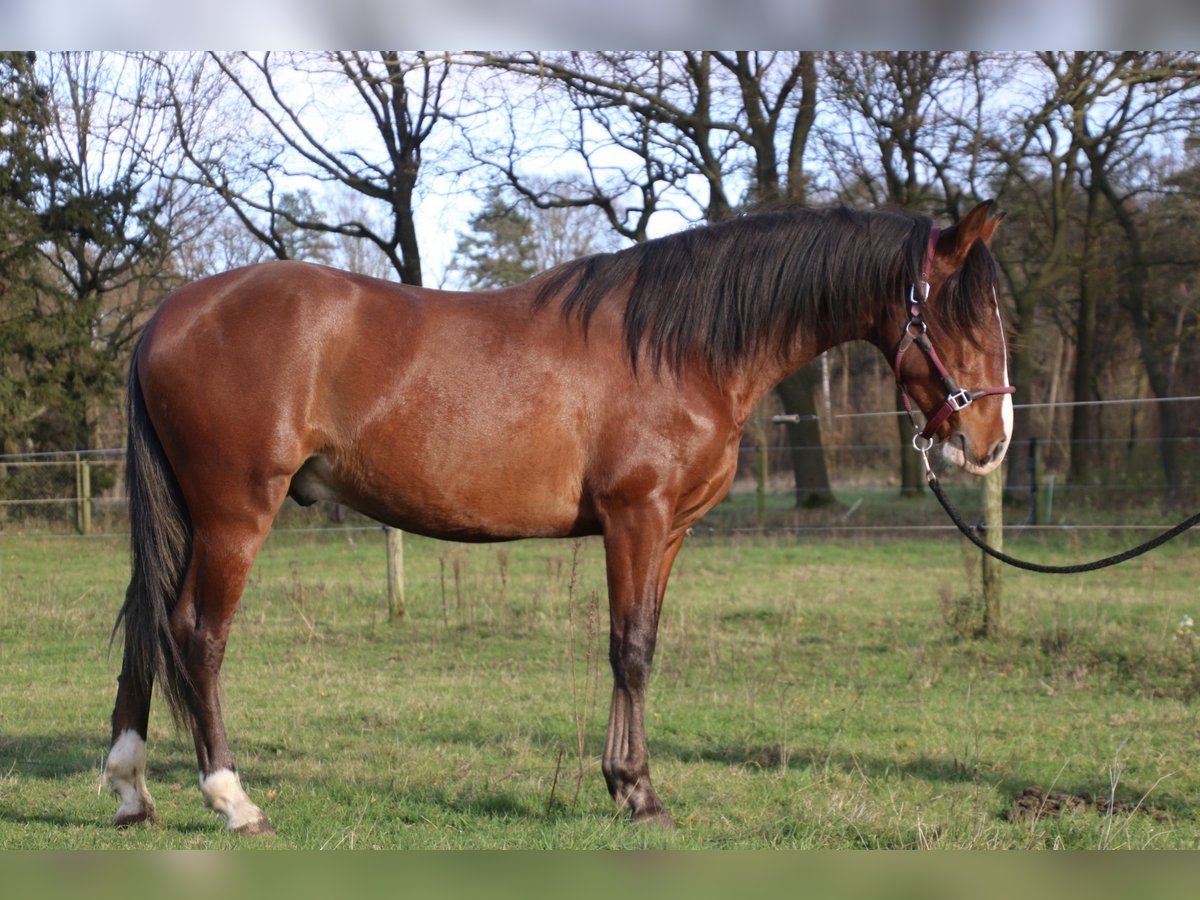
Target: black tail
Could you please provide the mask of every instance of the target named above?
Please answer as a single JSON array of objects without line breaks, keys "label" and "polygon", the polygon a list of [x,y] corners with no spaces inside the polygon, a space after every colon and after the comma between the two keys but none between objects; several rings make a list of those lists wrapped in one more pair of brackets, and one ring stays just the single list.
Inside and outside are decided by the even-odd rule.
[{"label": "black tail", "polygon": [[192,550],[192,524],[177,482],[147,413],[137,370],[138,352],[135,348],[128,378],[128,436],[126,473],[131,531],[131,580],[113,631],[113,638],[123,625],[125,650],[124,677],[132,678],[148,697],[156,676],[177,725],[190,721],[187,700],[190,682],[181,651],[171,635],[170,618],[180,593]]}]

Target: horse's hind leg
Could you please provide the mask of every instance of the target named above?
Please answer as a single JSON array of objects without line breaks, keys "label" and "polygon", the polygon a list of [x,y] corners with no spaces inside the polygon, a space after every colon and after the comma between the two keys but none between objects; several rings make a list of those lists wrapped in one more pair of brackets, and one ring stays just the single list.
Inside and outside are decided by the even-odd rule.
[{"label": "horse's hind leg", "polygon": [[105,769],[105,784],[120,798],[120,804],[112,820],[114,825],[123,827],[146,820],[157,822],[156,807],[145,782],[148,724],[150,704],[150,687],[134,672],[131,664],[132,654],[127,651],[124,658],[112,719],[112,739]]},{"label": "horse's hind leg", "polygon": [[185,591],[171,618],[171,627],[178,645],[183,648],[186,667],[191,682],[188,703],[199,768],[200,790],[208,807],[225,817],[228,829],[245,834],[271,833],[273,829],[266,815],[248,797],[241,784],[226,737],[219,697],[219,675],[234,614],[254,560],[270,526],[270,517],[263,516],[251,527],[236,528],[230,525],[217,529],[197,525],[189,580],[194,576],[194,591]]}]

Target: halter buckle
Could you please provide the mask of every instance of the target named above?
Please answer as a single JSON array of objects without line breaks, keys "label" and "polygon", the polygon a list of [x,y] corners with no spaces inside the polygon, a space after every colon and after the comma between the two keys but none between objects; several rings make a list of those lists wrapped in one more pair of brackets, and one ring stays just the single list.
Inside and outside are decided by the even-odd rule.
[{"label": "halter buckle", "polygon": [[969,392],[965,389],[960,389],[947,395],[946,402],[955,413],[971,405],[973,399]]}]

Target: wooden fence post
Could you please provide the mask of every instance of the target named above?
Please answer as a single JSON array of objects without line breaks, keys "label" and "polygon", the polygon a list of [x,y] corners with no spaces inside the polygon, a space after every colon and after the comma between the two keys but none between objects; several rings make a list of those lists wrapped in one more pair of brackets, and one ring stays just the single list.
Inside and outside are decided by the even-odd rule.
[{"label": "wooden fence post", "polygon": [[91,535],[91,503],[90,462],[82,458],[81,453],[74,453],[76,489],[76,525],[79,533],[86,536]]},{"label": "wooden fence post", "polygon": [[[983,637],[994,637],[998,635],[1002,626],[1002,605],[1001,576],[1003,564],[989,555],[983,552],[981,566],[981,583],[983,598],[983,619],[981,631]],[[983,505],[986,542],[997,551],[1003,551],[1003,476],[1002,465],[983,477]]]},{"label": "wooden fence post", "polygon": [[406,613],[403,554],[403,531],[389,527],[385,527],[387,554],[388,599],[388,622],[403,620]]},{"label": "wooden fence post", "polygon": [[76,524],[77,531],[82,533],[82,481],[81,456],[77,451],[74,456],[75,492],[75,502]]},{"label": "wooden fence post", "polygon": [[90,473],[90,461],[83,459],[82,464],[82,534],[89,537],[92,530],[92,507]]},{"label": "wooden fence post", "polygon": [[1038,476],[1038,442],[1036,437],[1030,437],[1028,441],[1028,461],[1029,493],[1029,524],[1035,526],[1039,524],[1038,495],[1039,491]]}]

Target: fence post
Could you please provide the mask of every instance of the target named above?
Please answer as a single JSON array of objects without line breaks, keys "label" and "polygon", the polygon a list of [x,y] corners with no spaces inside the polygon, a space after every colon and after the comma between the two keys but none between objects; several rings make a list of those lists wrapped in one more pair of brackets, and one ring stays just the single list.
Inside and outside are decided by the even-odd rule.
[{"label": "fence post", "polygon": [[84,536],[90,536],[92,531],[92,506],[90,476],[90,460],[83,459],[81,471],[82,479],[82,532]]},{"label": "fence post", "polygon": [[[987,554],[981,554],[981,583],[983,598],[983,619],[981,631],[983,637],[998,636],[1001,626],[1002,596],[1001,587],[1002,564]],[[1003,550],[1003,482],[1002,467],[998,467],[983,478],[983,502],[985,537],[988,544],[999,552]]]},{"label": "fence post", "polygon": [[76,527],[78,532],[82,533],[82,481],[81,456],[77,451],[74,455],[75,497]]},{"label": "fence post", "polygon": [[1038,496],[1040,488],[1039,477],[1038,439],[1031,436],[1028,441],[1028,465],[1029,489],[1029,524],[1035,526],[1039,524],[1039,507]]},{"label": "fence post", "polygon": [[90,463],[77,451],[74,455],[75,459],[76,499],[76,521],[77,531],[86,537],[91,534],[91,506]]},{"label": "fence post", "polygon": [[387,554],[388,598],[388,621],[392,622],[404,619],[406,611],[403,557],[403,531],[385,526]]}]

